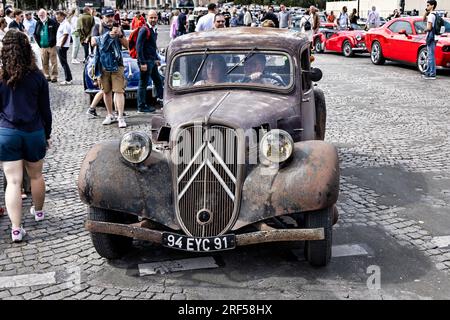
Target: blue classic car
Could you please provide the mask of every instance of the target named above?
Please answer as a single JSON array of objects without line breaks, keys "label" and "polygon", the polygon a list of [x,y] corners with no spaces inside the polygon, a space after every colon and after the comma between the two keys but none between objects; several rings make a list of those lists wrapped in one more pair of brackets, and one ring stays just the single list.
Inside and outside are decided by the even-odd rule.
[{"label": "blue classic car", "polygon": [[[139,83],[140,73],[136,59],[131,58],[127,49],[122,50],[125,71],[124,69],[124,75],[126,80],[125,97],[128,100],[137,100],[137,91]],[[90,102],[94,98],[95,94],[100,90],[98,81],[94,77],[93,69],[94,59],[94,54],[91,54],[85,64],[83,81],[85,93],[90,94]],[[164,83],[164,74],[166,66],[164,53],[159,50],[158,55],[162,64],[159,68],[159,71],[162,78],[162,82]],[[156,93],[153,89],[153,84],[150,78],[147,90],[147,95],[148,99],[156,97]],[[130,30],[125,30],[125,35],[128,39],[130,32]]]}]

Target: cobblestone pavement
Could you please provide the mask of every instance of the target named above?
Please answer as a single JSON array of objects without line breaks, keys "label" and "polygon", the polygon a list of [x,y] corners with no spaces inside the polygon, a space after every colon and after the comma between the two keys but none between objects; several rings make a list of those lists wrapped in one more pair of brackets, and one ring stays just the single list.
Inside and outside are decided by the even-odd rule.
[{"label": "cobblestone pavement", "polygon": [[[10,244],[9,219],[0,217],[0,299],[154,299],[173,300],[214,298],[219,299],[413,299],[450,298],[450,284],[448,273],[450,266],[450,248],[436,245],[436,237],[450,235],[450,191],[449,144],[448,138],[450,73],[441,71],[438,81],[425,83],[414,69],[389,62],[386,66],[373,66],[367,56],[349,59],[333,54],[317,55],[315,64],[323,69],[324,78],[319,84],[326,94],[328,111],[327,140],[338,147],[342,167],[341,190],[339,201],[340,220],[335,229],[333,245],[359,244],[368,254],[335,257],[327,268],[313,269],[301,257],[301,250],[289,245],[252,246],[214,255],[220,268],[140,277],[137,264],[187,257],[184,253],[170,251],[144,243],[137,243],[134,251],[120,261],[108,262],[97,255],[83,226],[87,209],[79,200],[76,185],[81,160],[92,145],[101,140],[120,137],[126,131],[148,129],[149,116],[136,114],[133,107],[128,108],[127,129],[118,129],[116,125],[101,126],[103,118],[87,119],[85,112],[89,102],[82,91],[81,66],[72,66],[75,76],[75,85],[65,87],[50,84],[54,123],[53,143],[46,160],[45,169],[48,190],[46,200],[47,220],[37,224],[29,213],[30,199],[24,201],[24,223],[28,233],[27,240],[20,244]],[[367,286],[369,266],[379,266],[381,274],[381,289],[371,289]],[[167,42],[167,31],[162,28],[163,38]]]}]

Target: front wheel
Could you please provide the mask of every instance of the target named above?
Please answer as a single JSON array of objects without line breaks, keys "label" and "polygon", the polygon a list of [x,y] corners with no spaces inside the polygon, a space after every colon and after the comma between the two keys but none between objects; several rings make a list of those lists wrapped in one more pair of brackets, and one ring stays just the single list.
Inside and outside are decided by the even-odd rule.
[{"label": "front wheel", "polygon": [[321,41],[319,37],[317,37],[314,42],[314,46],[316,54],[317,53],[321,53],[325,50],[323,50],[323,46]]},{"label": "front wheel", "polygon": [[385,63],[385,59],[382,52],[381,44],[377,41],[375,41],[374,43],[373,41],[371,52],[371,61],[376,65],[381,65]]},{"label": "front wheel", "polygon": [[342,47],[342,51],[344,56],[347,57],[353,57],[354,55],[354,51],[353,53],[352,47],[349,41],[347,40],[343,43]]},{"label": "front wheel", "polygon": [[428,71],[428,52],[426,47],[423,47],[419,52],[417,59],[417,67],[420,72],[424,74],[425,73]]},{"label": "front wheel", "polygon": [[[92,232],[91,236],[94,247],[99,255],[108,259],[119,259],[132,249],[132,238],[110,234]],[[88,218],[93,221],[104,222],[128,224],[137,222],[137,216],[135,216],[119,212],[112,211],[94,207],[89,207]]]},{"label": "front wheel", "polygon": [[328,265],[331,259],[332,249],[332,228],[334,217],[334,210],[333,206],[328,208],[308,213],[305,216],[305,224],[306,228],[324,228],[324,233],[325,237],[324,240],[308,241],[305,242],[305,255],[306,259],[312,266],[321,267]]}]

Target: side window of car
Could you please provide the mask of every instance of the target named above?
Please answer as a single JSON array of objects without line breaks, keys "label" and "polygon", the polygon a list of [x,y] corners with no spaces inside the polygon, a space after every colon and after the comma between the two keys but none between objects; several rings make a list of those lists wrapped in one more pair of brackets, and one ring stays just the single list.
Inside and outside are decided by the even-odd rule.
[{"label": "side window of car", "polygon": [[401,32],[399,31],[402,30],[406,30],[406,31],[408,35],[412,34],[412,28],[409,22],[405,21],[396,21],[398,22],[394,22],[389,28],[392,32],[397,33]]},{"label": "side window of car", "polygon": [[305,47],[301,54],[301,64],[302,78],[301,76],[302,82],[302,88],[303,92],[305,92],[311,89],[312,85],[312,83],[310,75],[310,54],[309,47]]}]

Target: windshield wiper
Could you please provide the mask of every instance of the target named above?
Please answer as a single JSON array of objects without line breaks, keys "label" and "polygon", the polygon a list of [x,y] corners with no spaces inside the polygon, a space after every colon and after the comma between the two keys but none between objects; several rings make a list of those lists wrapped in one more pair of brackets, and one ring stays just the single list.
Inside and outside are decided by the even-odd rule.
[{"label": "windshield wiper", "polygon": [[199,75],[201,70],[203,67],[208,56],[207,52],[208,50],[208,48],[206,48],[203,55],[203,58],[199,67],[196,72],[195,76],[193,80],[193,83],[195,83]]},{"label": "windshield wiper", "polygon": [[229,69],[226,73],[227,75],[231,73],[234,70],[241,64],[246,62],[248,58],[249,58],[256,52],[253,52],[257,49],[256,47],[251,50],[251,51],[247,53],[248,54],[244,57],[238,62]]}]

